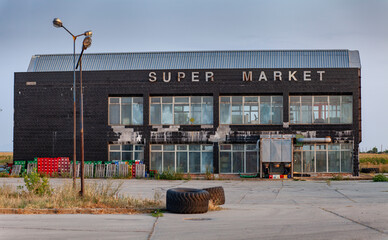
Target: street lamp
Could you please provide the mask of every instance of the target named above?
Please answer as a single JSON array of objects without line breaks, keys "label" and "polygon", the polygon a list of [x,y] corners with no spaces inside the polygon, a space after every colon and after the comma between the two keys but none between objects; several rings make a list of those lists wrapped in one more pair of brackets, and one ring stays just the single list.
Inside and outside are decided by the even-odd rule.
[{"label": "street lamp", "polygon": [[77,70],[79,65],[80,67],[80,88],[81,94],[80,92],[81,104],[81,129],[80,127],[81,135],[81,188],[80,195],[83,196],[84,194],[84,124],[83,97],[83,92],[82,71],[82,58],[84,50],[91,46],[92,42],[92,39],[88,36],[86,36],[83,41],[81,54],[80,55],[77,64],[76,68]]},{"label": "street lamp", "polygon": [[86,37],[92,36],[92,31],[85,31],[84,33],[77,35],[72,34],[66,27],[64,27],[62,21],[58,18],[54,18],[53,23],[54,27],[61,28],[63,28],[73,37],[73,116],[74,120],[73,125],[73,186],[75,189],[76,183],[76,83],[75,62],[75,44],[77,37],[82,36],[88,36]]}]

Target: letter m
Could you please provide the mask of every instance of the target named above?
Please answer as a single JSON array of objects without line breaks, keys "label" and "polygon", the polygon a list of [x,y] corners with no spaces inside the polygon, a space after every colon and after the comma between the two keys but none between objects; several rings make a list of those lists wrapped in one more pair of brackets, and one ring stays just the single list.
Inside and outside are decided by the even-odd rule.
[{"label": "letter m", "polygon": [[247,75],[246,71],[243,71],[243,75],[242,78],[243,76],[243,81],[252,81],[252,71],[249,71]]}]

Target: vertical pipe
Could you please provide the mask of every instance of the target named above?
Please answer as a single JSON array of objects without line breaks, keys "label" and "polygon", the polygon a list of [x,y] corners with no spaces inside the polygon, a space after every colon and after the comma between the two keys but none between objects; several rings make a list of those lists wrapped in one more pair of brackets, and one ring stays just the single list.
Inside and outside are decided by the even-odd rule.
[{"label": "vertical pipe", "polygon": [[73,188],[77,187],[76,186],[76,81],[75,62],[75,47],[76,37],[73,36]]},{"label": "vertical pipe", "polygon": [[83,196],[84,196],[84,123],[83,104],[83,94],[82,75],[82,57],[81,55],[80,62],[80,88],[81,108],[81,188],[80,195]]}]

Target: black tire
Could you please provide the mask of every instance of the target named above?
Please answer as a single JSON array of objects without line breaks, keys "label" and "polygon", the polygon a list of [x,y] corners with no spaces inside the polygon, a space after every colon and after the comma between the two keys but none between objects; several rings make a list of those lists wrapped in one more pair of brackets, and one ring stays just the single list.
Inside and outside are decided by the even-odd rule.
[{"label": "black tire", "polygon": [[362,168],[361,171],[363,173],[379,173],[379,168]]},{"label": "black tire", "polygon": [[212,203],[216,205],[221,205],[225,204],[225,195],[224,190],[222,186],[217,186],[219,187],[204,188],[205,191],[209,192],[210,196],[210,200],[214,202]]},{"label": "black tire", "polygon": [[200,189],[186,188],[175,188],[167,190],[166,199],[166,207],[168,211],[176,213],[190,214],[201,213],[206,213],[208,210],[210,195],[208,192]]}]

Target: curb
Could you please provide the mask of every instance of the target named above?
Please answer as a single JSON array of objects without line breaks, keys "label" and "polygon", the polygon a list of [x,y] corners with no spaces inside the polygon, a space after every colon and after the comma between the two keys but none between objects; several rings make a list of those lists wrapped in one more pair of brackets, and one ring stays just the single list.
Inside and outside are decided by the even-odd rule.
[{"label": "curb", "polygon": [[145,211],[143,210],[130,209],[122,208],[87,208],[65,209],[30,209],[10,208],[0,208],[0,214],[131,214],[137,214],[143,212]]}]

